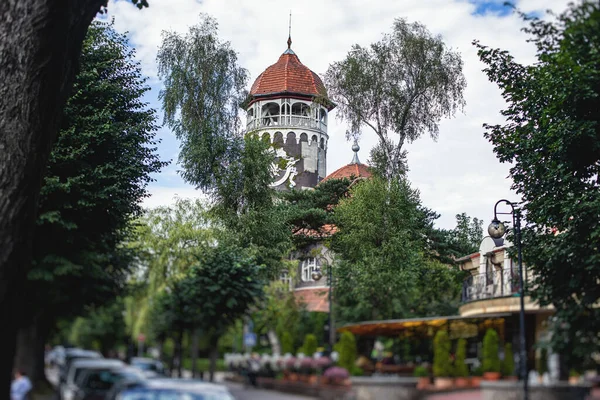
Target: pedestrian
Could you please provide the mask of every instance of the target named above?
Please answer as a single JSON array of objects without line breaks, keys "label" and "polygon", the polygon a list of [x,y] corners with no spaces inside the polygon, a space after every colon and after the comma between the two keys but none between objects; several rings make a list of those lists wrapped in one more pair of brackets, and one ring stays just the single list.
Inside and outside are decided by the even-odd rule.
[{"label": "pedestrian", "polygon": [[11,385],[11,400],[27,400],[30,398],[29,394],[32,388],[31,382],[24,371],[18,369],[15,373],[15,379]]}]

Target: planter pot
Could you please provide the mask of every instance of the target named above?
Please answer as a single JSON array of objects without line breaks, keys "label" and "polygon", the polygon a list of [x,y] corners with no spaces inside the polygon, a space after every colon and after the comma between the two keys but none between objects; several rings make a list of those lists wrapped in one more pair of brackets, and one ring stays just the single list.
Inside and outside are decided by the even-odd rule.
[{"label": "planter pot", "polygon": [[482,380],[482,377],[480,376],[475,376],[471,377],[471,387],[478,388],[479,388]]},{"label": "planter pot", "polygon": [[569,384],[578,384],[580,381],[580,377],[578,376],[570,376],[568,380]]},{"label": "planter pot", "polygon": [[315,385],[319,383],[319,376],[315,375],[310,375],[308,379],[308,383],[312,385]]},{"label": "planter pot", "polygon": [[436,377],[434,380],[434,385],[436,389],[441,390],[450,389],[453,387],[454,383],[452,378],[444,377]]},{"label": "planter pot", "polygon": [[503,378],[505,379],[503,380],[510,381],[518,381],[518,377],[516,376],[508,376]]},{"label": "planter pot", "polygon": [[290,373],[288,379],[290,380],[288,381],[294,382],[299,380],[299,377],[297,373],[292,373],[294,372]]},{"label": "planter pot", "polygon": [[426,389],[429,387],[430,383],[430,378],[428,377],[420,377],[418,378],[417,389]]},{"label": "planter pot", "polygon": [[467,377],[458,377],[456,378],[455,379],[455,387],[460,388],[462,388],[469,387],[471,383],[469,378]]},{"label": "planter pot", "polygon": [[496,381],[500,380],[501,376],[502,375],[498,372],[485,372],[483,375],[483,379],[485,380],[492,381]]}]

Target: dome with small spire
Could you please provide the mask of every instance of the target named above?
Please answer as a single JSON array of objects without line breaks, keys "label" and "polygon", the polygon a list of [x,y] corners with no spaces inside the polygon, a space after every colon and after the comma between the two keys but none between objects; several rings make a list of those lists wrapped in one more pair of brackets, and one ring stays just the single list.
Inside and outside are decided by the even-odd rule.
[{"label": "dome with small spire", "polygon": [[368,178],[372,176],[369,166],[361,163],[358,157],[358,153],[360,149],[357,141],[355,140],[352,146],[352,150],[354,154],[352,161],[348,164],[331,173],[320,182],[326,181],[330,179],[338,179],[351,178],[355,179],[360,178]]},{"label": "dome with small spire", "polygon": [[[284,95],[289,95],[307,98],[322,97],[327,98],[327,91],[323,82],[317,74],[301,63],[298,57],[291,48],[291,37],[287,41],[288,47],[285,52],[281,55],[276,63],[270,66],[262,73],[258,77],[253,84],[250,90],[250,103],[265,97],[274,97]],[[330,110],[334,108],[333,102],[328,107]]]}]

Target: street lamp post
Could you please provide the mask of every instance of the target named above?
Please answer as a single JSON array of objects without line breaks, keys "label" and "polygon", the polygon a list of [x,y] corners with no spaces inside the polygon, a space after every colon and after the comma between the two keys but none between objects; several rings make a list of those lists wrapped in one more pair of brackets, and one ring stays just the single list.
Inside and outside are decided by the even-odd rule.
[{"label": "street lamp post", "polygon": [[[328,310],[327,327],[328,331],[327,350],[328,353],[331,354],[333,347],[333,333],[332,302],[333,281],[332,276],[332,269],[330,265],[326,262],[327,266],[327,278],[329,287],[328,296]],[[323,273],[318,265],[317,268],[312,274],[312,278],[316,281],[318,281],[323,278]]]},{"label": "street lamp post", "polygon": [[[519,323],[520,343],[520,358],[521,376],[523,380],[523,396],[524,400],[528,400],[527,358],[525,328],[525,313],[524,296],[525,296],[522,261],[521,228],[521,214],[517,204],[504,199],[497,201],[494,207],[494,218],[488,228],[488,234],[493,238],[501,238],[506,232],[506,226],[496,217],[499,215],[512,215],[516,243],[518,255],[519,289],[520,303]],[[511,207],[511,212],[497,212],[497,206],[502,203]]]}]

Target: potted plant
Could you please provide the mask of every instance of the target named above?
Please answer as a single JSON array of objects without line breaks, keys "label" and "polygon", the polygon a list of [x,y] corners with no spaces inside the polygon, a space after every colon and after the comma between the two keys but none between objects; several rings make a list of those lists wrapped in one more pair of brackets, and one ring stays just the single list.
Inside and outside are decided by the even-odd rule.
[{"label": "potted plant", "polygon": [[334,367],[336,366],[328,368],[323,375],[326,379],[326,383],[334,385],[344,385],[348,383],[349,375],[350,377],[349,371],[342,367]]},{"label": "potted plant", "polygon": [[453,386],[452,371],[452,367],[450,357],[451,343],[448,334],[446,330],[439,330],[434,337],[433,350],[434,348],[433,370],[433,374],[435,378],[434,384],[437,389],[448,389]]},{"label": "potted plant", "polygon": [[469,373],[468,368],[465,361],[466,357],[466,350],[467,342],[465,338],[460,338],[457,343],[455,362],[454,366],[455,382],[456,387],[464,388],[469,386],[470,382],[468,377]]},{"label": "potted plant", "polygon": [[429,372],[425,366],[420,365],[415,367],[414,372],[414,376],[418,378],[417,389],[425,389],[429,386],[430,382]]},{"label": "potted plant", "polygon": [[501,365],[498,353],[499,349],[499,341],[497,332],[493,329],[488,329],[484,337],[483,344],[483,376],[485,380],[499,380],[501,376]]},{"label": "potted plant", "polygon": [[288,357],[285,361],[285,368],[288,373],[287,375],[287,379],[291,381],[296,381],[298,380],[298,376],[297,372],[296,363],[297,362],[296,358],[292,356],[293,357]]},{"label": "potted plant", "polygon": [[509,343],[505,345],[504,358],[502,365],[502,373],[507,380],[515,381],[519,379],[515,375],[515,368],[514,357],[512,347],[513,346]]},{"label": "potted plant", "polygon": [[548,373],[548,365],[547,361],[548,357],[548,352],[546,348],[542,348],[540,351],[540,356],[536,360],[536,369],[538,373],[538,379],[541,384],[542,384],[544,375]]},{"label": "potted plant", "polygon": [[577,370],[573,369],[571,369],[569,373],[569,378],[568,380],[569,384],[578,384],[580,381],[580,374]]},{"label": "potted plant", "polygon": [[481,366],[474,368],[471,372],[471,387],[477,388],[480,387],[481,382],[482,380],[483,370]]}]

